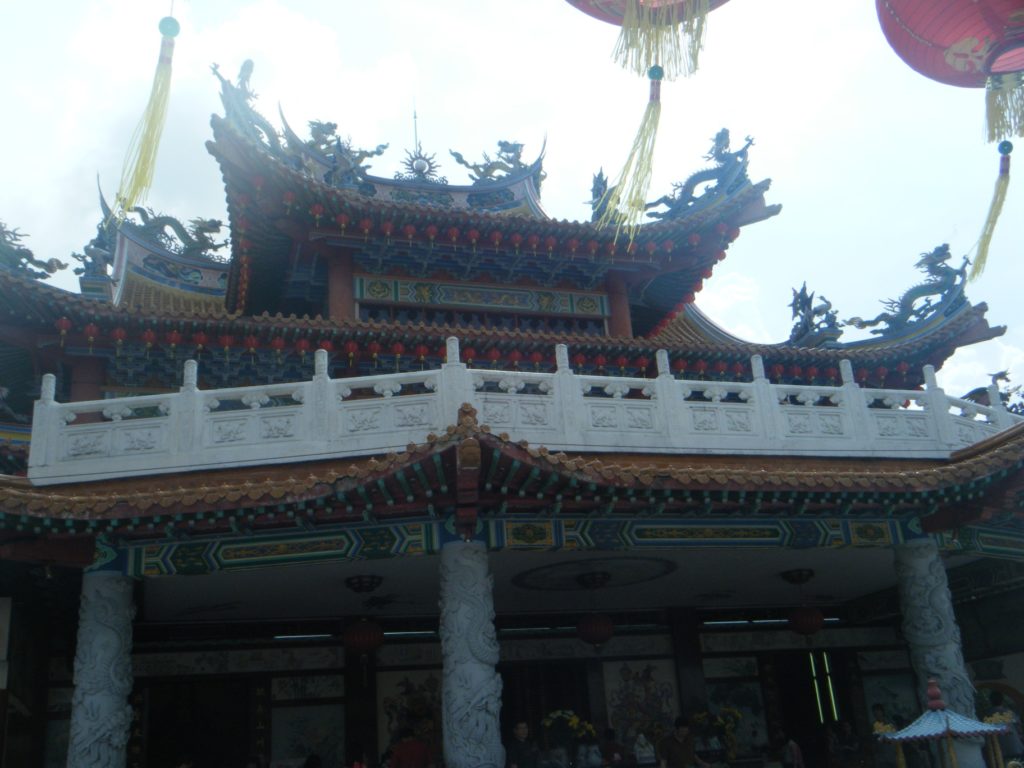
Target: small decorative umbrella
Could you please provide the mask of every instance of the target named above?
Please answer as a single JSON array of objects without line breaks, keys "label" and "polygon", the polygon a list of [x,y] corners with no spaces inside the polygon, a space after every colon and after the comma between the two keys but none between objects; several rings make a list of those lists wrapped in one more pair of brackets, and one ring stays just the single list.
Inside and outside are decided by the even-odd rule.
[{"label": "small decorative umbrella", "polygon": [[906,727],[899,731],[876,727],[876,734],[880,741],[896,744],[898,768],[906,768],[906,763],[902,748],[902,743],[918,741],[945,741],[946,750],[939,749],[941,763],[948,768],[957,768],[957,761],[953,744],[954,738],[971,738],[984,737],[989,740],[990,754],[994,756],[995,768],[1004,768],[996,736],[1007,731],[1007,725],[985,723],[946,709],[937,681],[930,678],[927,689],[928,702],[927,711]]}]

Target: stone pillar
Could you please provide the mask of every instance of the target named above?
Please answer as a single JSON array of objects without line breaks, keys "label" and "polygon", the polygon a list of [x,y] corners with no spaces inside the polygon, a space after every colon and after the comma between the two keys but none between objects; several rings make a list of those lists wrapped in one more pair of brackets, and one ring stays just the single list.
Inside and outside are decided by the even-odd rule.
[{"label": "stone pillar", "polygon": [[132,592],[132,580],[115,571],[85,571],[83,578],[74,673],[75,688],[73,693],[67,768],[124,768],[132,711],[128,700],[132,687],[131,653],[132,643],[132,622],[135,611]]},{"label": "stone pillar", "polygon": [[494,620],[493,599],[493,580],[489,573],[486,550],[483,542],[453,541],[442,547],[441,560],[440,636],[443,658],[443,678],[442,697],[445,764],[450,768],[502,768],[506,761],[501,743],[499,718],[501,701],[502,681],[495,669],[499,656]]},{"label": "stone pillar", "polygon": [[[903,619],[902,627],[917,680],[919,700],[923,709],[927,703],[926,686],[929,678],[936,678],[948,709],[973,718],[975,714],[973,686],[968,676],[962,655],[960,631],[957,625],[945,570],[934,538],[919,538],[895,548],[895,565]],[[958,768],[984,768],[980,740],[957,740]]]}]

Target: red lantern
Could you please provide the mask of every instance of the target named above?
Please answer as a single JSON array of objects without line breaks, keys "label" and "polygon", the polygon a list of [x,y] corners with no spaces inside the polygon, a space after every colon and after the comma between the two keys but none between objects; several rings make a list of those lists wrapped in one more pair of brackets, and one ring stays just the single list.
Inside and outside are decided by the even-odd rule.
[{"label": "red lantern", "polygon": [[911,68],[932,79],[949,85],[987,89],[989,141],[994,141],[1024,130],[1024,107],[1021,103],[1022,96],[1020,75],[1024,70],[1024,15],[1020,0],[985,0],[981,2],[965,2],[961,0],[875,0],[881,28],[891,47]]},{"label": "red lantern", "polygon": [[255,353],[259,345],[259,341],[257,337],[253,335],[249,335],[244,338],[243,343],[247,351],[250,355],[251,364],[255,362]]},{"label": "red lantern", "polygon": [[640,355],[634,360],[634,364],[637,368],[642,376],[646,377],[646,370],[650,362],[648,358],[644,355]]},{"label": "red lantern", "polygon": [[157,335],[153,329],[148,328],[140,335],[145,344],[147,357],[149,349],[156,343]]},{"label": "red lantern", "polygon": [[858,369],[855,374],[854,378],[858,383],[862,384],[868,380],[869,374],[868,369]]},{"label": "red lantern", "polygon": [[834,385],[839,375],[839,371],[834,367],[829,367],[824,370],[824,375],[829,382]]},{"label": "red lantern", "polygon": [[597,354],[594,359],[594,362],[598,370],[603,370],[608,361],[606,357],[602,354]]},{"label": "red lantern", "polygon": [[875,374],[880,384],[884,384],[889,371],[886,366],[880,366],[875,369]]},{"label": "red lantern", "polygon": [[581,369],[584,367],[587,361],[587,357],[584,353],[580,352],[575,354],[572,359],[573,364],[578,368]]},{"label": "red lantern", "polygon": [[544,358],[543,353],[536,351],[532,351],[529,356],[530,361],[534,364],[535,370],[539,371],[540,365]]},{"label": "red lantern", "polygon": [[421,364],[421,370],[424,369],[426,356],[429,354],[429,349],[425,344],[420,344],[416,346],[414,351],[419,360]]},{"label": "red lantern", "polygon": [[165,334],[165,340],[170,349],[169,354],[173,356],[175,352],[177,345],[181,343],[182,339],[182,334],[176,330],[173,330]]},{"label": "red lantern", "polygon": [[400,342],[396,342],[391,345],[390,351],[395,356],[395,367],[396,371],[400,370],[400,362],[402,354],[404,354],[405,350],[404,344]]},{"label": "red lantern", "polygon": [[697,233],[693,233],[688,236],[687,241],[691,247],[695,247],[699,245],[701,241],[701,236]]},{"label": "red lantern", "polygon": [[64,343],[64,338],[73,326],[72,322],[66,317],[62,317],[55,321],[54,325],[60,334],[60,346],[63,347]]},{"label": "red lantern", "polygon": [[590,613],[581,617],[577,624],[577,635],[585,642],[598,648],[610,640],[614,633],[614,623],[608,615],[601,613]]},{"label": "red lantern", "polygon": [[127,337],[127,331],[121,327],[116,327],[111,332],[111,337],[115,342],[116,356],[120,355],[123,343]]},{"label": "red lantern", "polygon": [[369,234],[372,230],[373,224],[372,220],[368,218],[362,218],[359,223],[359,227],[366,240]]},{"label": "red lantern", "polygon": [[447,231],[447,235],[448,239],[453,245],[457,243],[460,235],[459,229],[455,227],[450,227]]},{"label": "red lantern", "polygon": [[472,347],[467,347],[463,352],[463,357],[465,357],[467,364],[471,366],[473,361],[476,356],[476,350]]},{"label": "red lantern", "polygon": [[491,364],[492,368],[496,367],[498,362],[501,357],[501,351],[496,347],[492,347],[487,350],[486,355]]},{"label": "red lantern", "polygon": [[320,220],[325,213],[325,209],[323,205],[319,203],[315,203],[310,207],[309,212],[314,218],[315,226],[319,227]]},{"label": "red lantern", "polygon": [[788,620],[789,627],[792,631],[805,637],[809,638],[822,629],[824,622],[824,616],[818,608],[805,606],[795,608],[789,613]]},{"label": "red lantern", "polygon": [[672,361],[671,366],[672,370],[678,375],[682,375],[685,370],[687,365],[685,358],[677,358]]},{"label": "red lantern", "polygon": [[91,353],[94,340],[98,335],[100,330],[97,325],[93,323],[90,323],[83,327],[83,332],[87,338],[89,352]]},{"label": "red lantern", "polygon": [[554,236],[549,236],[545,238],[545,246],[548,252],[548,253],[552,253],[558,244],[558,240]]},{"label": "red lantern", "polygon": [[701,273],[701,277],[704,279],[709,279],[712,277],[713,271],[712,267],[708,266]]},{"label": "red lantern", "polygon": [[817,376],[819,372],[817,367],[811,365],[806,370],[806,374],[809,381],[813,383],[813,381]]},{"label": "red lantern", "polygon": [[575,255],[580,245],[580,241],[575,238],[570,238],[566,243],[566,247],[570,254],[571,255]]},{"label": "red lantern", "polygon": [[208,341],[208,337],[206,333],[202,331],[199,331],[192,334],[192,343],[197,347],[197,352],[202,352]]},{"label": "red lantern", "polygon": [[374,368],[378,367],[377,366],[379,353],[383,349],[379,342],[374,341],[367,344],[367,350],[371,355],[371,359],[373,360]]},{"label": "red lantern", "polygon": [[386,221],[381,224],[381,231],[389,241],[394,229],[394,224],[390,221]]},{"label": "red lantern", "polygon": [[737,380],[743,377],[746,371],[745,365],[741,362],[737,361],[731,367],[731,371],[733,375]]},{"label": "red lantern", "polygon": [[616,357],[615,363],[619,368],[620,375],[624,375],[626,367],[629,363],[628,358],[624,355],[620,355]]},{"label": "red lantern", "polygon": [[702,359],[698,359],[694,364],[694,369],[698,374],[701,379],[702,379],[708,368],[708,363]]},{"label": "red lantern", "polygon": [[402,229],[403,234],[410,243],[411,245],[411,242],[416,233],[416,227],[411,224],[405,224]]},{"label": "red lantern", "polygon": [[296,340],[294,345],[296,350],[300,355],[300,358],[304,361],[306,353],[309,351],[311,345],[309,339],[305,338],[300,338]]},{"label": "red lantern", "polygon": [[274,337],[270,342],[270,347],[275,351],[278,362],[280,362],[286,343],[283,337]]},{"label": "red lantern", "polygon": [[513,233],[510,237],[510,241],[516,251],[518,251],[523,241],[523,236],[518,233]]},{"label": "red lantern", "polygon": [[225,361],[229,361],[229,351],[234,343],[234,337],[227,334],[222,334],[218,336],[218,343],[224,351]]},{"label": "red lantern", "polygon": [[364,618],[347,626],[342,634],[342,642],[346,651],[358,654],[363,657],[374,652],[381,647],[384,641],[384,633],[382,627],[376,622],[371,619]]},{"label": "red lantern", "polygon": [[471,228],[466,233],[467,238],[474,247],[479,240],[480,234],[477,229]]},{"label": "red lantern", "polygon": [[498,248],[502,242],[503,236],[501,231],[495,230],[489,234],[489,239],[493,247]]},{"label": "red lantern", "polygon": [[592,239],[587,242],[586,248],[589,255],[594,256],[598,251],[600,247],[600,243],[597,241]]},{"label": "red lantern", "polygon": [[653,257],[657,250],[657,245],[654,241],[650,241],[645,244],[644,249],[646,253],[649,257]]},{"label": "red lantern", "polygon": [[527,245],[532,251],[536,251],[538,245],[540,241],[539,235],[532,234],[527,237]]},{"label": "red lantern", "polygon": [[348,356],[348,360],[349,368],[353,366],[354,359],[359,351],[359,344],[353,340],[349,340],[344,345],[344,349]]},{"label": "red lantern", "polygon": [[780,381],[784,375],[785,369],[783,365],[777,363],[772,365],[770,369],[771,376],[778,381]]},{"label": "red lantern", "polygon": [[798,379],[802,376],[803,372],[802,367],[794,364],[790,366],[788,370],[788,374],[791,379]]},{"label": "red lantern", "polygon": [[516,349],[510,351],[507,355],[507,359],[511,362],[514,368],[518,368],[519,363],[523,358],[523,353]]},{"label": "red lantern", "polygon": [[728,369],[728,363],[723,360],[717,360],[713,366],[713,372],[720,377],[724,375]]},{"label": "red lantern", "polygon": [[662,245],[662,250],[667,254],[671,254],[674,249],[674,242],[670,240],[666,240]]},{"label": "red lantern", "polygon": [[341,231],[344,233],[347,227],[350,222],[350,217],[344,213],[340,213],[335,217],[335,221]]},{"label": "red lantern", "polygon": [[282,197],[282,201],[286,207],[286,211],[290,213],[292,205],[294,204],[296,196],[294,192],[290,191],[285,191]]},{"label": "red lantern", "polygon": [[438,227],[432,224],[425,227],[425,233],[429,240],[432,244],[436,238],[438,233]]},{"label": "red lantern", "polygon": [[318,341],[318,348],[324,350],[329,355],[333,352],[334,348],[333,342],[329,339],[322,339]]}]

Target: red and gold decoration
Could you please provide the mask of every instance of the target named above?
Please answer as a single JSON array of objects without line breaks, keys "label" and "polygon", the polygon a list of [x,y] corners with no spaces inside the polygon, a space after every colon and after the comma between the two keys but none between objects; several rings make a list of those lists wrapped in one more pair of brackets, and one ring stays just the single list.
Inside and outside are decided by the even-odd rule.
[{"label": "red and gold decoration", "polygon": [[613,226],[617,236],[625,231],[631,243],[637,232],[645,209],[653,168],[653,158],[661,109],[661,80],[690,75],[697,69],[699,52],[702,48],[707,14],[728,0],[568,0],[574,7],[594,17],[622,27],[613,57],[626,69],[649,78],[650,87],[648,103],[632,147],[618,176],[608,187],[600,203],[601,213],[596,222],[601,227]]},{"label": "red and gold decoration", "polygon": [[977,250],[968,279],[973,280],[980,276],[986,265],[988,253],[995,226],[1001,213],[1009,184],[1010,154],[1014,148],[1010,141],[1004,140],[998,146],[1000,157],[999,171],[996,182],[992,200],[982,233],[978,243]]},{"label": "red and gold decoration", "polygon": [[962,0],[875,0],[882,30],[893,49],[914,70],[934,80],[954,86],[986,89],[989,142],[1012,135],[1024,135],[1024,7],[1019,0],[986,0],[982,2],[966,2]]},{"label": "red and gold decoration", "polygon": [[581,640],[595,647],[599,648],[609,641],[614,633],[614,624],[612,620],[607,614],[594,612],[587,614],[580,618],[577,624],[577,633]]}]

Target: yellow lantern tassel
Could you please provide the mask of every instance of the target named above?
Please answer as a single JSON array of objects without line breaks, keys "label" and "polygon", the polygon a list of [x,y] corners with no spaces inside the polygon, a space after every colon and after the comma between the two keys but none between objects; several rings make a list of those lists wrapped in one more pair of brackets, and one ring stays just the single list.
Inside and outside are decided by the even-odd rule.
[{"label": "yellow lantern tassel", "polygon": [[986,82],[986,113],[988,129],[988,141],[993,142],[1010,135],[1024,136],[1024,71],[1006,74],[989,76]]},{"label": "yellow lantern tassel", "polygon": [[615,224],[617,237],[625,229],[631,242],[638,229],[646,207],[647,195],[653,173],[653,158],[661,112],[660,89],[663,70],[659,65],[653,65],[648,73],[651,80],[650,98],[632,147],[616,183],[609,187],[599,206],[603,210],[596,223],[601,228]]},{"label": "yellow lantern tassel", "polygon": [[621,32],[614,51],[614,59],[628,70],[643,76],[654,65],[661,65],[670,80],[680,75],[687,76],[697,70],[699,53],[703,47],[706,19],[710,9],[710,0],[684,0],[672,2],[659,2],[655,0],[626,0],[621,25]]},{"label": "yellow lantern tassel", "polygon": [[1001,155],[999,171],[992,200],[982,234],[979,240],[977,254],[968,277],[969,280],[975,280],[984,270],[993,233],[1004,203],[1009,182],[1010,160],[1010,154],[1013,149],[1012,143],[1004,140],[997,146]]},{"label": "yellow lantern tassel", "polygon": [[120,216],[144,201],[152,184],[158,148],[164,125],[170,92],[174,39],[180,30],[180,25],[173,17],[167,16],[160,21],[159,30],[163,36],[159,57],[148,104],[129,144],[116,197],[116,215]]},{"label": "yellow lantern tassel", "polygon": [[901,742],[895,742],[896,753],[897,763],[897,768],[906,768],[906,761]]}]

